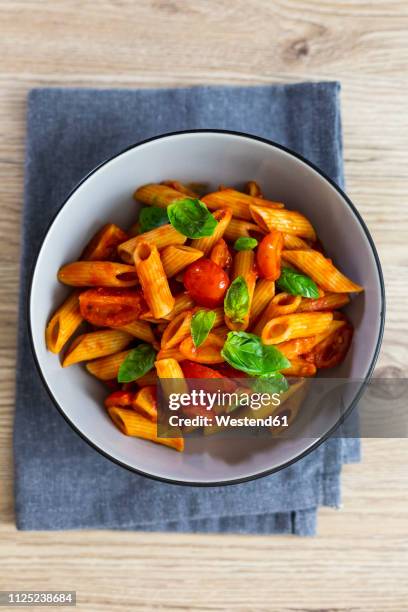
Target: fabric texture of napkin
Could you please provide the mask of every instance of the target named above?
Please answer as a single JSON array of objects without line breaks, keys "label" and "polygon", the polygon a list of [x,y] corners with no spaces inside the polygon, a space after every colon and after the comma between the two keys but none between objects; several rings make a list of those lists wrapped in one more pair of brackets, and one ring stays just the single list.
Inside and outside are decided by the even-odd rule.
[{"label": "fabric texture of napkin", "polygon": [[254,87],[203,87],[145,90],[38,89],[30,92],[28,100],[28,126],[22,244],[20,317],[18,342],[17,391],[14,436],[16,523],[20,530],[54,530],[96,528],[154,531],[227,532],[260,534],[283,533],[310,535],[315,533],[318,506],[338,507],[340,503],[340,479],[342,464],[359,460],[359,440],[332,438],[297,463],[273,475],[242,484],[205,488],[167,484],[134,474],[114,464],[87,445],[69,426],[56,409],[42,384],[33,360],[28,336],[26,302],[33,261],[50,220],[75,184],[98,163],[134,143],[165,132],[198,128],[220,128],[245,132],[272,139],[293,149],[310,159],[339,184],[343,184],[342,142],[338,83],[328,82]]}]

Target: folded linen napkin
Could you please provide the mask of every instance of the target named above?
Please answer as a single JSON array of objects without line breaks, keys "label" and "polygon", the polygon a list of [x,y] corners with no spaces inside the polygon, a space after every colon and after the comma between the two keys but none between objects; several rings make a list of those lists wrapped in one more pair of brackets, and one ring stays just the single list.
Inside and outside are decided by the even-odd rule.
[{"label": "folded linen napkin", "polygon": [[91,448],[74,433],[55,408],[40,380],[31,354],[26,321],[27,292],[33,259],[51,219],[77,181],[96,165],[131,144],[164,132],[198,128],[220,128],[246,132],[275,140],[298,151],[319,166],[337,183],[342,184],[343,176],[339,84],[327,82],[255,87],[199,87],[175,89],[133,90],[35,89],[29,94],[25,195],[22,244],[20,317],[19,322],[16,411],[14,435],[16,523],[20,530],[52,530],[90,528],[168,531],[314,534],[319,505],[336,506],[340,504],[340,475],[343,462],[357,461],[359,457],[359,440],[334,438],[329,440],[297,463],[273,475],[251,482],[223,487],[200,488],[162,483],[129,472],[111,462]]}]

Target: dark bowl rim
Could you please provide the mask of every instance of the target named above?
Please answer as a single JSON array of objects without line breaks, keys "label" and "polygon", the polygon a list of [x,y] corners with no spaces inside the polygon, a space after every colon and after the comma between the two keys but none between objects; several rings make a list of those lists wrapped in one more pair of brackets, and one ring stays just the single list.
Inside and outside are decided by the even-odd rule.
[{"label": "dark bowl rim", "polygon": [[[215,487],[239,484],[261,478],[272,474],[292,465],[308,455],[331,437],[355,408],[371,377],[380,351],[383,337],[385,321],[385,288],[382,270],[378,254],[373,240],[366,224],[353,203],[343,190],[324,172],[320,168],[303,156],[291,149],[272,140],[255,135],[238,131],[218,129],[190,129],[163,133],[130,145],[124,149],[103,161],[85,175],[71,190],[50,221],[41,239],[40,244],[33,261],[30,277],[26,303],[26,318],[31,349],[36,367],[43,384],[51,400],[61,415],[74,431],[92,448],[109,460],[133,473],[164,483],[184,486],[203,487]],[[35,351],[30,310],[31,298],[34,276],[40,254],[47,236],[60,213],[72,196],[84,182],[104,166],[125,153],[151,142],[165,138],[190,134],[206,134],[204,133],[238,136],[246,139],[258,141],[285,152],[315,171],[335,189],[352,211],[363,230],[371,248],[376,264],[381,294],[380,328],[374,353],[366,376],[354,398],[347,409],[334,426],[306,449],[295,457],[275,467],[244,477],[225,481],[203,482],[177,480],[148,473],[133,467],[117,459],[102,449],[86,436],[79,429],[67,415],[55,398],[44,376]]]}]

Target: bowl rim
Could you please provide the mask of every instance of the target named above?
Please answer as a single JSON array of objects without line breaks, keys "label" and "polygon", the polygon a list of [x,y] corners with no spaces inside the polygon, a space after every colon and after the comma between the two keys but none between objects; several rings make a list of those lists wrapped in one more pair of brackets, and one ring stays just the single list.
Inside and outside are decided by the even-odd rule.
[{"label": "bowl rim", "polygon": [[[384,333],[386,303],[384,278],[378,253],[371,235],[365,222],[355,206],[340,186],[315,164],[299,153],[273,140],[256,135],[238,131],[213,128],[201,128],[167,132],[156,135],[130,145],[104,160],[87,173],[70,191],[46,227],[35,255],[29,276],[29,282],[25,307],[26,320],[31,351],[41,380],[52,402],[67,423],[90,447],[109,460],[132,473],[161,482],[182,486],[205,487],[215,487],[239,484],[258,479],[275,473],[294,464],[309,454],[330,438],[350,415],[357,405],[371,377],[379,355]],[[365,378],[349,406],[335,424],[323,435],[295,457],[275,467],[243,477],[235,479],[210,482],[190,481],[179,480],[148,473],[132,466],[114,457],[100,447],[83,433],[68,416],[55,398],[52,391],[45,378],[36,353],[33,336],[31,316],[31,300],[34,277],[38,260],[46,239],[54,223],[62,210],[79,187],[104,166],[123,154],[151,142],[165,138],[181,136],[187,134],[220,134],[240,137],[245,139],[257,141],[287,153],[313,170],[332,186],[350,208],[361,227],[367,239],[374,257],[380,285],[380,327],[375,349]]]}]

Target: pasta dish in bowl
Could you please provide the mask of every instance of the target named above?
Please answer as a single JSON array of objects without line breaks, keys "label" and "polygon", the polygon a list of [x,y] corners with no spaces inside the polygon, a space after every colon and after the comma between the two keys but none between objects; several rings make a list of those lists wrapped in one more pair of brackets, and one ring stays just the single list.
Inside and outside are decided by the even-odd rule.
[{"label": "pasta dish in bowl", "polygon": [[[368,232],[341,192],[303,160],[276,145],[242,135],[207,131],[166,136],[137,146],[101,166],[74,191],[52,225],[43,244],[34,273],[30,307],[34,351],[47,387],[69,421],[98,449],[125,466],[156,477],[190,483],[209,484],[238,481],[277,469],[300,457],[323,439],[298,438],[259,444],[251,438],[241,459],[229,460],[229,452],[243,441],[224,442],[212,436],[190,439],[182,434],[163,436],[158,433],[158,384],[172,380],[188,391],[189,381],[212,380],[242,392],[254,379],[270,385],[284,398],[273,414],[295,415],[288,402],[294,388],[309,378],[332,371],[338,376],[369,377],[378,351],[382,326],[381,271]],[[41,289],[40,272],[45,251],[55,250],[65,214],[71,227],[90,197],[102,197],[105,206],[86,206],[83,240],[70,238],[56,266],[47,264],[47,290]],[[142,158],[142,168],[149,168],[147,180],[130,184],[131,176],[123,180],[124,172]],[[48,297],[42,337],[32,314],[46,293]],[[211,171],[202,173],[200,147],[211,152]],[[356,348],[364,318],[371,339],[364,347]],[[351,245],[365,261],[350,262]],[[166,165],[168,145],[178,154]],[[239,153],[224,157],[232,142]],[[59,304],[50,288],[58,282]],[[111,175],[110,193],[103,193]],[[335,227],[341,217],[346,227]],[[376,300],[367,307],[367,296]],[[300,175],[290,181],[291,171]],[[246,410],[238,406],[237,416]],[[357,246],[352,240],[364,238]]]}]

